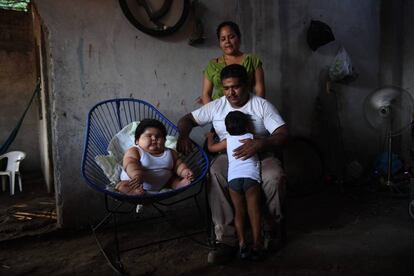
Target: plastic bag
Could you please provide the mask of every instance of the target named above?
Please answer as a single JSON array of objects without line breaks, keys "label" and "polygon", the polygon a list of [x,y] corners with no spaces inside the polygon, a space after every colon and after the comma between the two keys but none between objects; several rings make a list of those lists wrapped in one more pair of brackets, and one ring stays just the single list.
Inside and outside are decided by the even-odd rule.
[{"label": "plastic bag", "polygon": [[346,79],[351,78],[354,76],[354,71],[353,69],[351,60],[348,54],[344,48],[345,47],[341,47],[334,59],[333,63],[330,65],[329,72],[329,76],[332,81],[341,81]]}]

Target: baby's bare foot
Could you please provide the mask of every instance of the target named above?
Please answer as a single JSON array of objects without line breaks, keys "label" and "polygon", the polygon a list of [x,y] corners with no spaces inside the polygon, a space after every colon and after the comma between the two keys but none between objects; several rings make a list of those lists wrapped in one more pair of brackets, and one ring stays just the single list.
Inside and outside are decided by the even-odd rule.
[{"label": "baby's bare foot", "polygon": [[145,190],[141,188],[137,188],[132,190],[127,194],[132,195],[139,196],[145,194]]},{"label": "baby's bare foot", "polygon": [[179,188],[184,187],[190,184],[191,182],[191,181],[185,178],[182,179],[177,181],[176,182],[174,186],[176,189]]}]

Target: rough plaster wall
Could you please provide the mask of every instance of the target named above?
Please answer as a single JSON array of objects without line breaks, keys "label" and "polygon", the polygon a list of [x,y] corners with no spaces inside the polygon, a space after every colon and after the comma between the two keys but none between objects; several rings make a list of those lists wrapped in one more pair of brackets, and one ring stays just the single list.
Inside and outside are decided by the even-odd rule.
[{"label": "rough plaster wall", "polygon": [[402,82],[402,86],[409,91],[412,96],[414,96],[414,77],[413,79],[414,71],[414,30],[412,27],[414,23],[414,17],[412,16],[414,13],[414,1],[404,1],[403,15],[404,21],[403,30],[403,35],[404,39],[402,47],[403,53],[402,64],[403,70]]},{"label": "rough plaster wall", "polygon": [[[414,1],[403,1],[403,8],[402,12],[403,16],[403,23],[401,33],[402,31],[403,42],[400,49],[402,54],[401,53],[402,60],[401,64],[402,70],[401,86],[408,91],[414,99],[414,77],[413,79],[414,71],[414,31],[412,27],[414,23],[414,17],[412,16],[414,13]],[[412,133],[406,132],[403,139],[404,144],[403,151],[404,149],[409,158],[411,167],[413,165],[414,157],[413,155],[414,151],[414,142],[411,137]]]},{"label": "rough plaster wall", "polygon": [[[367,131],[362,112],[362,100],[378,83],[378,36],[379,30],[377,1],[260,1],[227,1],[224,9],[222,0],[201,1],[201,12],[205,25],[206,43],[199,47],[191,47],[186,43],[191,29],[189,24],[173,36],[163,39],[147,36],[136,29],[124,18],[116,0],[64,1],[43,0],[34,2],[48,30],[51,55],[52,102],[55,176],[58,195],[58,203],[62,209],[62,222],[65,227],[83,223],[100,208],[101,198],[94,192],[87,188],[79,173],[86,114],[92,105],[101,100],[116,97],[132,97],[144,99],[154,104],[173,121],[198,106],[193,102],[201,93],[202,71],[208,60],[221,54],[215,38],[215,28],[222,20],[234,20],[239,22],[243,33],[242,48],[245,52],[255,52],[263,59],[268,98],[279,108],[289,124],[293,134],[309,136],[323,144],[325,151],[331,151],[338,147],[332,95],[326,95],[322,88],[324,72],[341,44],[348,50],[360,75],[359,79],[349,85],[338,85],[333,88],[338,94],[339,112],[343,126],[342,133],[346,147],[363,160],[375,143],[368,143],[374,134]],[[330,24],[338,41],[312,52],[306,44],[306,29],[311,19],[319,19]],[[315,102],[318,95],[321,99],[323,116],[315,116]],[[196,138],[201,139],[201,132]]]},{"label": "rough plaster wall", "polygon": [[[35,1],[39,13],[49,31],[49,41],[52,62],[51,69],[53,131],[52,135],[55,142],[54,154],[55,176],[59,208],[62,212],[62,223],[66,226],[77,225],[85,222],[88,217],[102,207],[101,197],[86,186],[80,175],[80,166],[86,115],[89,109],[100,100],[116,97],[131,97],[144,99],[157,106],[165,114],[174,121],[184,114],[196,108],[195,99],[201,94],[202,69],[209,59],[219,54],[211,28],[219,21],[215,19],[211,26],[206,25],[208,44],[197,49],[186,44],[191,30],[189,24],[174,36],[162,39],[148,36],[135,29],[126,19],[119,8],[118,1],[76,1],[69,3],[61,1]],[[212,15],[211,6],[205,8],[204,13]],[[218,6],[219,0],[208,4]],[[213,17],[227,17],[216,13]]]},{"label": "rough plaster wall", "polygon": [[[289,1],[281,0],[279,1],[238,1],[236,19],[241,25],[245,49],[256,53],[263,58],[266,82],[267,96],[280,110],[288,122],[292,134],[310,138],[321,147],[330,172],[341,177],[351,161],[356,160],[368,169],[372,164],[372,158],[379,150],[378,145],[380,141],[376,132],[370,129],[363,116],[362,106],[365,98],[378,85],[379,63],[379,1]],[[342,44],[347,50],[359,75],[357,80],[347,85],[334,84],[332,87],[335,93],[325,94],[325,85],[328,67]],[[306,32],[311,19],[322,21],[330,25],[337,40],[330,43],[313,52],[306,43]]]},{"label": "rough plaster wall", "polygon": [[[19,120],[34,90],[35,82],[35,59],[33,45],[33,37],[30,13],[0,10],[0,144],[3,144]],[[38,105],[36,98],[27,114],[18,134],[14,142],[8,150],[21,150],[26,152],[27,156],[21,166],[23,178],[26,172],[40,173],[40,164],[39,166],[40,155],[38,147]]]},{"label": "rough plaster wall", "polygon": [[[281,75],[280,86],[282,101],[282,109],[288,119],[292,134],[310,137],[319,144],[325,155],[325,160],[329,169],[334,175],[342,176],[346,166],[351,160],[357,160],[367,167],[371,165],[371,159],[377,145],[374,132],[369,130],[363,116],[362,106],[365,96],[378,85],[379,29],[379,3],[375,1],[286,1],[280,0],[279,9],[281,32]],[[332,86],[334,92],[327,94],[325,87],[327,69],[341,45],[347,50],[359,75],[357,80],[347,85],[336,84]],[[306,44],[306,32],[311,19],[323,21],[330,26],[337,40],[319,48],[314,53]]]}]

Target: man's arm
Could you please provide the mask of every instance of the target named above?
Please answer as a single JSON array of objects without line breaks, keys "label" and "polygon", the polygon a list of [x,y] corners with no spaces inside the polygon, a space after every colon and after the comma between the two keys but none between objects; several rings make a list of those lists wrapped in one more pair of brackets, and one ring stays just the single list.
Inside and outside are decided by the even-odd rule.
[{"label": "man's arm", "polygon": [[288,136],[288,129],[286,125],[283,125],[275,130],[270,136],[262,138],[252,139],[244,139],[240,141],[244,144],[234,150],[234,156],[236,159],[240,158],[244,160],[252,156],[257,153],[261,152],[272,151],[278,149],[286,143]]},{"label": "man's arm", "polygon": [[196,126],[198,126],[192,114],[190,113],[189,113],[185,115],[179,120],[177,125],[179,133],[177,144],[177,150],[182,153],[186,154],[190,153],[192,148],[192,144],[189,138],[192,129]]}]

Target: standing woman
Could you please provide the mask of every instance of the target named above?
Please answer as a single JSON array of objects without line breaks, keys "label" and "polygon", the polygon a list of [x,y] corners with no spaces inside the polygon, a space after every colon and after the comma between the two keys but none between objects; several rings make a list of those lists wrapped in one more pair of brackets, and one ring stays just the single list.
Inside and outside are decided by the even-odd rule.
[{"label": "standing woman", "polygon": [[240,51],[240,46],[241,34],[238,26],[236,23],[229,21],[225,21],[218,26],[216,31],[217,37],[219,41],[219,45],[223,52],[222,56],[210,60],[204,71],[203,86],[201,99],[201,103],[204,105],[211,101],[223,96],[223,89],[220,78],[220,71],[226,66],[232,64],[239,64],[245,67],[249,76],[249,85],[252,92],[255,92],[256,95],[264,98],[265,96],[264,73],[261,60],[255,54],[247,54]]}]

